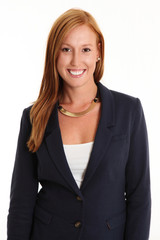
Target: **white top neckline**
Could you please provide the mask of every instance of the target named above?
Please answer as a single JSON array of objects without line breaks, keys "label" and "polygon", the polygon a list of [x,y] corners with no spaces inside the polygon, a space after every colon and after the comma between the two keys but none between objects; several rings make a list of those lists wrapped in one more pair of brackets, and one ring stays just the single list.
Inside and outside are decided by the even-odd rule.
[{"label": "white top neckline", "polygon": [[82,146],[90,144],[93,144],[94,141],[85,143],[77,144],[64,144],[62,145],[67,147],[68,146],[74,146],[72,147],[77,146]]}]

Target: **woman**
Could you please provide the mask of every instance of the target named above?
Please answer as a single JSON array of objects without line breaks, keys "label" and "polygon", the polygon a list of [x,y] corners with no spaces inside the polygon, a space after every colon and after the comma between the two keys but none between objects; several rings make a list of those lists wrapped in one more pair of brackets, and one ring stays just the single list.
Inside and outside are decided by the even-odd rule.
[{"label": "woman", "polygon": [[[54,24],[50,32],[47,46],[44,73],[39,96],[34,105],[24,110],[22,117],[14,169],[12,179],[10,205],[8,219],[8,240],[85,240],[147,240],[149,235],[150,213],[150,185],[148,151],[147,132],[142,107],[139,99],[107,89],[100,81],[103,74],[104,58],[104,43],[103,36],[93,17],[83,10],[71,9],[60,16]],[[38,182],[42,187],[38,193]]]}]

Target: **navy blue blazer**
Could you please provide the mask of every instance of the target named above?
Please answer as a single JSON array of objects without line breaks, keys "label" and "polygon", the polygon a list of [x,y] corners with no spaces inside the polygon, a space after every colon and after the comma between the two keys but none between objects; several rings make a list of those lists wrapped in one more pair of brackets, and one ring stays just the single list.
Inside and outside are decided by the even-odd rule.
[{"label": "navy blue blazer", "polygon": [[[102,104],[101,115],[94,143],[89,162],[82,185],[79,189],[71,172],[65,156],[60,130],[57,110],[58,102],[57,102],[48,122],[42,144],[36,153],[29,152],[26,143],[29,137],[31,129],[29,118],[30,107],[24,110],[22,117],[17,149],[15,162],[12,179],[10,198],[10,204],[8,218],[8,240],[120,240],[147,240],[149,236],[150,214],[151,205],[150,190],[149,159],[147,133],[143,110],[139,99],[107,89],[102,83],[97,83],[99,90]],[[38,192],[38,186],[39,182],[42,188]]]}]

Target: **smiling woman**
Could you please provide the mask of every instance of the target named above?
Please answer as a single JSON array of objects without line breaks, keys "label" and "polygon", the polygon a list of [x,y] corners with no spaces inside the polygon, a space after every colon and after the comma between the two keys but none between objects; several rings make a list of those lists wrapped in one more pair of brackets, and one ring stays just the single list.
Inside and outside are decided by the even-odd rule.
[{"label": "smiling woman", "polygon": [[[30,114],[32,125],[32,129],[30,138],[28,144],[30,151],[36,151],[42,142],[46,125],[57,100],[61,103],[65,104],[69,104],[68,110],[79,112],[79,111],[84,110],[88,107],[90,103],[97,94],[97,88],[96,84],[102,77],[104,69],[104,38],[94,18],[89,13],[82,10],[71,9],[60,16],[54,23],[49,35],[48,40],[44,73],[39,96],[32,108]],[[95,125],[98,123],[99,115],[95,119]],[[97,104],[98,110],[100,114],[100,104]],[[79,60],[82,62],[74,62]],[[77,73],[81,70],[81,74]],[[87,51],[89,47],[90,51]]]},{"label": "smiling woman", "polygon": [[[12,179],[10,205],[8,217],[8,240],[107,240],[147,240],[149,235],[151,198],[150,191],[149,158],[147,132],[143,110],[139,99],[117,92],[110,90],[100,83],[104,68],[104,41],[103,36],[94,18],[86,11],[75,9],[70,9],[59,17],[54,23],[49,35],[48,39],[44,72],[40,92],[38,98],[33,105],[24,110],[22,117],[15,162]],[[38,183],[43,187],[38,193]]]}]

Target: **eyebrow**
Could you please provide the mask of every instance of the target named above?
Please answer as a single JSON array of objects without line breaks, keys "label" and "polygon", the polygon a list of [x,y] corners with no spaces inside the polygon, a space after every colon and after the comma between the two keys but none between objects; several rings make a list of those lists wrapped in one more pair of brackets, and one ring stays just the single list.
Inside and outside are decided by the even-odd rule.
[{"label": "eyebrow", "polygon": [[[94,46],[92,44],[88,43],[89,44],[85,44],[81,45],[81,47],[92,46]],[[62,45],[66,45],[72,47],[70,44],[66,43],[62,43]]]}]

